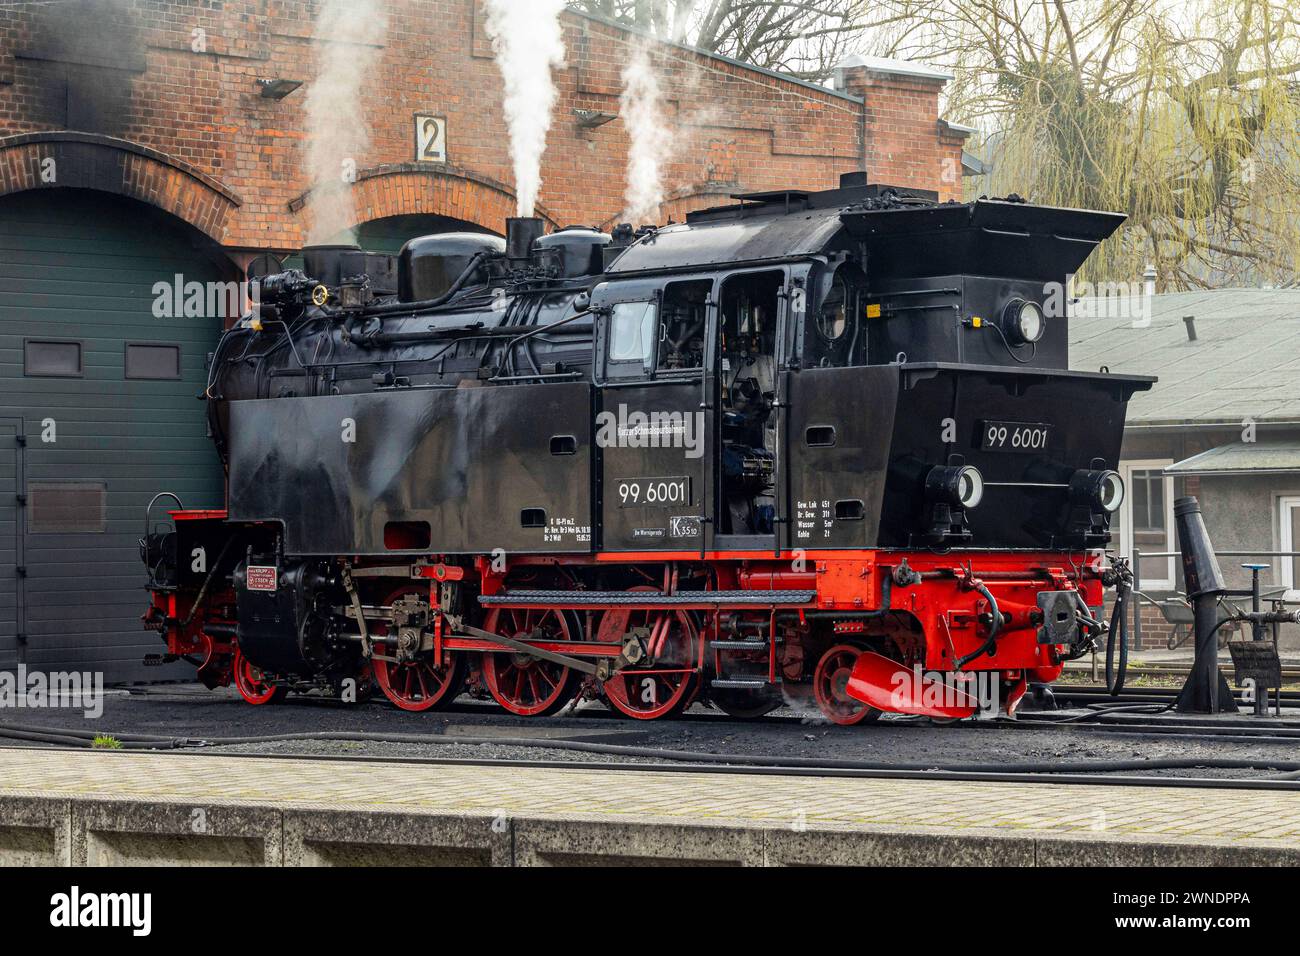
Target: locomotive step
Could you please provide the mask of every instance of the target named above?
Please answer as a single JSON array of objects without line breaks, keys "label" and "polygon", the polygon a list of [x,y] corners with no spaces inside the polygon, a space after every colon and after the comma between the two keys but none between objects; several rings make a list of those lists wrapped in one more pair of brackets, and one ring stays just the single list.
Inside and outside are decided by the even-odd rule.
[{"label": "locomotive step", "polygon": [[767,650],[769,646],[768,642],[761,640],[710,640],[710,649],[714,650],[729,651],[752,650]]},{"label": "locomotive step", "polygon": [[656,606],[667,607],[728,605],[733,604],[765,606],[810,604],[815,598],[817,592],[810,590],[795,591],[783,590],[758,591],[750,590],[685,592],[669,595],[657,592],[593,591],[518,590],[496,595],[479,597],[480,605],[491,607],[531,606],[536,605],[549,607],[572,606]]},{"label": "locomotive step", "polygon": [[769,683],[766,679],[756,678],[732,678],[728,679],[718,678],[711,681],[710,686],[715,689],[759,689],[768,687]]}]

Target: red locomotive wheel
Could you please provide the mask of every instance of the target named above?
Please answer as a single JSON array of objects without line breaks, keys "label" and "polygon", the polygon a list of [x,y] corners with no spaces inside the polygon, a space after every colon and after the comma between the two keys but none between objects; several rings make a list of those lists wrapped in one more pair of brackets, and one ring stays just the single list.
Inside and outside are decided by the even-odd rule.
[{"label": "red locomotive wheel", "polygon": [[[482,675],[487,688],[498,704],[511,713],[522,716],[543,716],[555,713],[568,704],[577,693],[579,678],[569,667],[520,653],[484,653],[482,657]],[[571,641],[581,632],[577,622],[565,613],[554,610],[499,608],[488,613],[483,630],[519,639],[544,639],[552,641]]]},{"label": "red locomotive wheel", "polygon": [[599,641],[620,642],[632,629],[641,628],[648,634],[647,649],[654,663],[626,669],[604,682],[603,689],[610,705],[626,716],[646,720],[675,716],[687,708],[695,696],[698,656],[698,630],[687,612],[629,610],[609,610],[602,616],[597,636]]},{"label": "red locomotive wheel", "polygon": [[240,694],[249,704],[260,705],[279,703],[288,695],[288,688],[271,685],[265,678],[263,672],[246,659],[236,646],[232,661],[232,674],[235,685]]},{"label": "red locomotive wheel", "polygon": [[838,645],[832,647],[822,655],[814,674],[813,689],[816,702],[823,715],[834,723],[845,726],[875,722],[882,715],[880,711],[849,696],[846,690],[850,674],[861,653],[861,649],[848,645]]},{"label": "red locomotive wheel", "polygon": [[[419,712],[448,704],[460,694],[463,670],[460,657],[453,655],[450,663],[438,667],[426,656],[411,662],[399,663],[373,658],[372,663],[375,682],[386,697],[398,708],[406,711]],[[373,647],[377,655],[392,656],[381,639],[377,639]]]},{"label": "red locomotive wheel", "polygon": [[[400,663],[379,658],[398,656],[395,642],[390,640],[389,625],[378,621],[374,627],[374,655],[371,660],[374,682],[388,700],[403,711],[421,712],[445,706],[455,700],[463,688],[464,670],[464,655],[452,654],[440,664],[427,654]],[[403,598],[417,598],[427,603],[427,589],[402,587],[386,596],[383,603],[393,605]]]}]

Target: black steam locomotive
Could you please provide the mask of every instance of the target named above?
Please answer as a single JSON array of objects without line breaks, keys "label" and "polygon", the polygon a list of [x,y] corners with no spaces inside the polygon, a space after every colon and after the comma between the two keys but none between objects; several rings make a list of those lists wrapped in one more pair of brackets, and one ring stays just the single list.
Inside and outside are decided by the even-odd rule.
[{"label": "black steam locomotive", "polygon": [[674,714],[698,699],[743,716],[808,696],[836,723],[868,721],[886,710],[960,717],[991,706],[1011,712],[1030,681],[1048,681],[1102,637],[1102,589],[1122,584],[1122,569],[1104,560],[1111,516],[1124,496],[1116,467],[1128,398],[1154,379],[1068,370],[1068,317],[1050,306],[1087,254],[1123,222],[1119,214],[1041,207],[1012,199],[939,203],[933,193],[870,184],[855,174],[834,190],[754,193],[663,228],[543,231],[540,219],[510,219],[505,238],[460,232],[411,240],[396,258],[338,246],[305,249],[305,268],[263,278],[257,307],[221,339],[206,386],[212,435],[229,475],[226,511],[176,511],[143,542],[154,598],[145,623],[165,637],[168,657],[193,659],[209,687],[233,681],[250,703],[272,702],[290,691],[363,689],[373,681],[398,707],[423,711],[470,692],[518,714],[547,714],[585,697],[640,719]]}]

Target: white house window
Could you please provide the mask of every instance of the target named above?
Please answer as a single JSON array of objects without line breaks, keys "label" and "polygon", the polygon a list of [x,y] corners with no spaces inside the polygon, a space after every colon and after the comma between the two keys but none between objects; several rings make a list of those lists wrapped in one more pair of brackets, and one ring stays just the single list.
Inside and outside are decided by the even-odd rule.
[{"label": "white house window", "polygon": [[[1163,471],[1172,460],[1142,460],[1122,463],[1121,469],[1127,488],[1127,494],[1122,509],[1120,541],[1124,554],[1132,556],[1135,549],[1145,554],[1171,553],[1176,550],[1172,507],[1173,478],[1164,476]],[[1137,569],[1142,591],[1172,590],[1175,585],[1175,563],[1173,557],[1157,558],[1142,557]]]},{"label": "white house window", "polygon": [[[1287,496],[1279,499],[1280,511],[1280,550],[1284,552],[1294,552],[1300,550],[1300,496]],[[1281,582],[1288,590],[1287,600],[1300,601],[1300,558],[1290,558],[1280,558]]]}]

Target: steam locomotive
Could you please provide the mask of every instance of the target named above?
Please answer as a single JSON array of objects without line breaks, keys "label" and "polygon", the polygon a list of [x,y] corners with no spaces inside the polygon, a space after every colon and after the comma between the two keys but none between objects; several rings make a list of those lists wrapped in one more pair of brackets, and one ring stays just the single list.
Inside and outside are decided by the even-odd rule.
[{"label": "steam locomotive", "polygon": [[233,684],[250,704],[270,704],[290,693],[360,694],[374,685],[400,709],[428,711],[467,693],[519,715],[544,715],[595,698],[633,719],[665,718],[700,700],[735,716],[761,715],[789,700],[812,701],[831,722],[857,725],[889,711],[956,719],[991,709],[1012,714],[1030,682],[1049,682],[1108,633],[1101,614],[1105,589],[1123,587],[1123,565],[1106,560],[1111,518],[1125,492],[1116,468],[1128,399],[1154,378],[1068,370],[1068,310],[1058,307],[1067,278],[1124,219],[1119,214],[1035,206],[1017,198],[939,203],[936,193],[873,184],[853,173],[836,190],[755,192],[661,228],[545,231],[540,219],[509,219],[505,237],[460,232],[412,239],[395,258],[341,245],[304,249],[304,268],[262,278],[256,307],[224,335],[211,359],[206,391],[211,435],[228,475],[225,511],[176,510],[149,523],[142,545],[152,599],[144,622],[167,642],[162,660],[189,659],[207,687]]}]

